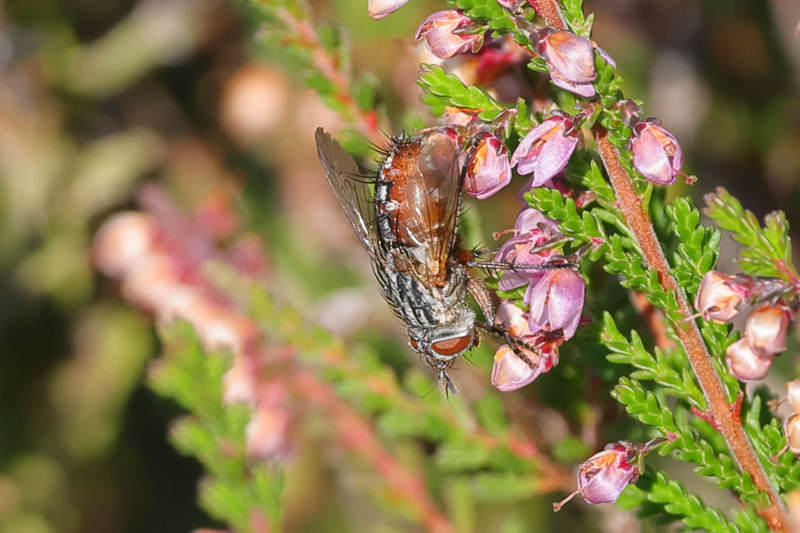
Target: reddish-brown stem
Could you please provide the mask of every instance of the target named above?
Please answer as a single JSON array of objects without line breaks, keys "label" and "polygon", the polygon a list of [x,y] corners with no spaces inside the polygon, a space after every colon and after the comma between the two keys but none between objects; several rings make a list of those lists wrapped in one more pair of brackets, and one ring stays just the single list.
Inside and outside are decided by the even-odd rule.
[{"label": "reddish-brown stem", "polygon": [[[742,427],[737,413],[729,405],[720,379],[714,367],[695,320],[679,320],[672,324],[688,357],[708,404],[708,413],[714,420],[725,439],[734,458],[742,470],[750,475],[757,488],[768,495],[771,505],[758,511],[774,532],[788,532],[782,499],[768,479],[752,448]],[[620,163],[618,150],[609,142],[606,130],[596,126],[594,133],[598,149],[616,195],[616,204],[626,223],[633,232],[639,247],[649,267],[658,271],[659,280],[664,289],[674,293],[681,313],[685,318],[693,315],[683,292],[669,272],[670,268],[659,243],[649,216],[645,211],[628,174]]]},{"label": "reddish-brown stem", "polygon": [[560,7],[555,0],[533,0],[533,6],[537,13],[544,18],[546,23],[550,26],[559,29],[566,29],[566,25],[561,13]]}]

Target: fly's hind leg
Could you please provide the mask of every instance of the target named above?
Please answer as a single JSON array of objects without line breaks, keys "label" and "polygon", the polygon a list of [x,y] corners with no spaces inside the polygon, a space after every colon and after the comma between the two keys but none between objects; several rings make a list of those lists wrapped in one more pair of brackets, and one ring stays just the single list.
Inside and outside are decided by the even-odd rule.
[{"label": "fly's hind leg", "polygon": [[495,320],[497,303],[497,297],[494,292],[490,289],[480,280],[470,277],[467,283],[467,290],[476,302],[486,321],[490,324],[494,324]]}]

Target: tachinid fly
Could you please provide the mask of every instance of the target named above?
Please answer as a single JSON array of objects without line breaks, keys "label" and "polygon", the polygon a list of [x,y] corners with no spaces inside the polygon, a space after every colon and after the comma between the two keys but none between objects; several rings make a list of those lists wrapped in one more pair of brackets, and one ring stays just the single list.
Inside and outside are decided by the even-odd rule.
[{"label": "tachinid fly", "polygon": [[[510,338],[494,322],[494,310],[488,290],[479,280],[470,278],[469,270],[471,254],[460,249],[457,231],[463,183],[456,132],[452,128],[440,127],[423,130],[411,136],[392,139],[375,177],[364,178],[355,162],[328,133],[318,128],[315,134],[318,154],[326,176],[357,236],[370,255],[373,269],[383,295],[392,310],[406,325],[410,347],[421,355],[436,371],[443,391],[456,391],[446,371],[457,357],[479,343],[477,327]],[[488,322],[480,321],[466,302],[467,292],[472,294]]]}]

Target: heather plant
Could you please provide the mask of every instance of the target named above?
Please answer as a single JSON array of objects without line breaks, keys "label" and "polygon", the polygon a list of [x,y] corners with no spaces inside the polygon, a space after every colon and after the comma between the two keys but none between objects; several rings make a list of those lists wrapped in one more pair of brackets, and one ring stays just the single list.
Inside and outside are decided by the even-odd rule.
[{"label": "heather plant", "polygon": [[[138,202],[144,211],[114,215],[97,234],[94,251],[99,269],[120,281],[124,296],[155,316],[166,352],[150,372],[151,387],[181,404],[188,414],[174,425],[171,437],[178,450],[197,457],[208,472],[199,497],[206,511],[238,532],[272,531],[283,527],[282,490],[306,448],[322,434],[326,451],[351,457],[345,468],[361,469],[369,481],[360,487],[398,529],[414,523],[434,532],[487,530],[494,516],[510,531],[531,529],[524,502],[546,496],[560,516],[574,511],[577,495],[590,504],[617,504],[653,526],[680,521],[686,529],[709,531],[791,531],[789,503],[800,488],[800,425],[794,381],[788,385],[788,400],[795,412],[784,421],[777,415],[781,396],[756,386],[788,345],[800,298],[800,278],[793,263],[787,218],[777,211],[760,222],[723,188],[705,197],[706,224],[689,194],[667,200],[668,188],[679,179],[690,185],[698,179],[684,172],[680,140],[641,110],[647,104],[627,98],[614,61],[591,37],[593,17],[584,13],[580,0],[515,2],[456,0],[421,22],[415,36],[440,62],[420,65],[417,81],[434,126],[453,134],[472,210],[463,216],[460,232],[466,246],[479,245],[481,202],[508,187],[519,188],[521,201],[514,228],[492,228],[499,242],[476,250],[491,256],[481,280],[495,295],[496,316],[485,317],[521,343],[496,343],[489,336],[451,376],[463,392],[450,398],[436,394],[435,374],[391,360],[378,345],[344,343],[299,312],[265,272],[266,254],[258,248],[229,246],[198,217],[180,213],[157,187],[144,189]],[[405,123],[391,122],[378,105],[380,90],[370,76],[352,73],[347,37],[339,30],[317,24],[308,5],[300,2],[241,0],[238,5],[252,28],[254,53],[281,62],[341,117],[340,143],[358,158],[387,143],[380,130],[414,132],[422,119],[408,115]],[[730,509],[709,505],[673,473],[680,462],[738,501]],[[723,230],[739,243],[738,272],[716,271]],[[374,19],[389,17],[406,2],[369,2]],[[552,443],[544,436],[553,422],[568,427],[569,436]]]}]

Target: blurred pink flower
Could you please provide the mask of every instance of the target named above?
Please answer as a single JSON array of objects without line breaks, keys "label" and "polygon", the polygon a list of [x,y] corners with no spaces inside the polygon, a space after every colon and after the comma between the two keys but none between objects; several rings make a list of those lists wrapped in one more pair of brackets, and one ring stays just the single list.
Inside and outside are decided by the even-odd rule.
[{"label": "blurred pink flower", "polygon": [[368,13],[370,17],[376,20],[379,20],[384,18],[404,5],[409,0],[368,0]]},{"label": "blurred pink flower", "polygon": [[676,139],[673,135],[656,123],[651,121],[641,121],[632,126],[632,135],[629,141],[628,148],[633,154],[633,162],[635,169],[647,179],[659,185],[669,185],[673,184],[682,167],[682,151]]},{"label": "blurred pink flower", "polygon": [[794,411],[800,413],[800,379],[794,379],[794,380],[787,382],[787,399],[791,405]]},{"label": "blurred pink flower", "polygon": [[96,235],[92,249],[93,260],[98,269],[108,276],[119,279],[126,275],[134,268],[135,264],[153,249],[157,231],[157,226],[152,216],[141,212],[129,211],[114,214],[101,226]]},{"label": "blurred pink flower", "polygon": [[570,268],[549,269],[539,281],[529,286],[524,298],[525,303],[530,306],[529,321],[532,333],[542,330],[553,331],[562,329],[564,339],[569,339],[575,334],[580,320],[584,302],[585,282],[579,274]]},{"label": "blurred pink flower", "polygon": [[553,115],[534,128],[523,138],[512,156],[511,161],[512,166],[517,166],[517,172],[521,175],[534,174],[530,187],[537,187],[542,185],[562,171],[566,166],[578,143],[578,136],[573,119],[568,116],[560,115]]},{"label": "blurred pink flower", "polygon": [[479,199],[488,198],[510,183],[512,177],[507,147],[496,137],[488,133],[484,133],[471,153],[466,165],[464,186],[465,192]]},{"label": "blurred pink flower", "polygon": [[443,10],[431,14],[419,27],[415,35],[416,40],[424,39],[430,52],[440,59],[447,59],[459,54],[470,51],[474,53],[482,47],[484,38],[483,34],[477,34],[461,33],[469,28],[472,23],[470,19],[457,10]]}]

